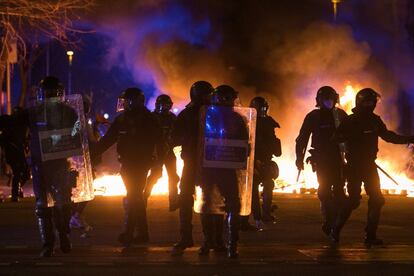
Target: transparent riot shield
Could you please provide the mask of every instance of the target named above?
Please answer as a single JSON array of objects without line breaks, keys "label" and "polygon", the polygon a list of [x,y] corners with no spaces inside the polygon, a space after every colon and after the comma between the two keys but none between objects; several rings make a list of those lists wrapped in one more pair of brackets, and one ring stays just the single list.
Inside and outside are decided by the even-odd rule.
[{"label": "transparent riot shield", "polygon": [[[197,181],[197,185],[196,198],[194,208],[195,212],[206,214],[221,214],[225,213],[225,197],[234,198],[234,193],[238,193],[236,197],[240,200],[241,209],[240,214],[244,216],[250,214],[251,210],[252,188],[254,165],[254,153],[256,122],[256,110],[252,108],[241,107],[207,106],[201,110],[200,121],[200,132],[198,152]],[[232,203],[226,202],[227,205]]]},{"label": "transparent riot shield", "polygon": [[67,204],[71,202],[82,202],[94,199],[93,178],[89,150],[87,128],[83,108],[83,101],[81,95],[70,95],[60,98],[49,98],[34,102],[29,112],[31,124],[31,131],[32,141],[31,145],[32,161],[36,169],[34,177],[34,188],[38,193],[41,200],[44,196],[48,206]]}]

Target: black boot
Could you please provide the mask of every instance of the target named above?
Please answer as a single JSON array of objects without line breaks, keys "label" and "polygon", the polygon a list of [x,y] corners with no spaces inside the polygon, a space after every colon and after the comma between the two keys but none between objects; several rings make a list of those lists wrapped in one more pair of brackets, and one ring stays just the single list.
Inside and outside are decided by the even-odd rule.
[{"label": "black boot", "polygon": [[249,216],[240,216],[240,231],[245,232],[255,232],[259,230],[255,227],[256,226],[250,224],[249,221]]},{"label": "black boot", "polygon": [[239,239],[239,228],[240,222],[238,213],[229,213],[228,216],[228,241],[227,254],[228,258],[237,258],[238,256],[237,244]]},{"label": "black boot", "polygon": [[120,233],[118,237],[118,241],[125,247],[129,247],[133,242],[134,238],[133,236],[137,222],[137,214],[135,206],[129,202],[125,197],[123,202],[124,204],[124,232]]},{"label": "black boot", "polygon": [[384,244],[382,239],[377,238],[376,233],[367,233],[364,242],[364,244],[369,248],[373,246],[382,246]]},{"label": "black boot", "polygon": [[224,225],[224,216],[222,215],[214,215],[215,233],[215,244],[214,251],[217,252],[225,252],[226,250],[226,248],[223,237]]},{"label": "black boot", "polygon": [[36,209],[36,213],[42,244],[42,250],[40,254],[40,257],[50,257],[53,255],[54,251],[54,246],[55,236],[53,228],[52,213],[52,208],[45,208],[39,207]]},{"label": "black boot", "polygon": [[333,243],[339,243],[340,239],[340,234],[342,229],[349,218],[352,212],[352,209],[348,207],[343,209],[339,212],[335,222],[329,235],[329,237]]},{"label": "black boot", "polygon": [[326,204],[321,202],[320,206],[321,210],[322,219],[323,221],[322,226],[322,230],[326,236],[330,236],[330,234],[332,231],[332,230],[334,223],[335,225],[333,215],[332,217],[331,205]]},{"label": "black boot", "polygon": [[173,256],[180,256],[184,254],[185,249],[194,246],[192,235],[192,203],[183,203],[183,200],[181,196],[180,201],[180,207],[179,211],[180,223],[180,241],[174,245],[171,254]]},{"label": "black boot", "polygon": [[273,180],[269,180],[265,182],[267,183],[263,183],[263,190],[262,194],[263,198],[262,211],[262,218],[263,222],[270,223],[276,223],[276,219],[275,218],[272,214],[272,206],[273,194],[274,184]]},{"label": "black boot", "polygon": [[379,222],[381,209],[382,209],[382,204],[373,204],[369,201],[367,220],[367,225],[365,229],[366,233],[365,241],[364,242],[367,247],[375,246],[379,246],[383,245],[383,241],[380,239],[378,239],[376,234]]},{"label": "black boot", "polygon": [[208,255],[210,251],[210,249],[214,249],[214,238],[215,226],[214,215],[210,214],[201,214],[200,219],[201,219],[202,229],[204,237],[204,241],[202,246],[199,249],[198,254],[201,255]]},{"label": "black boot", "polygon": [[66,205],[59,207],[55,206],[53,212],[54,210],[54,215],[53,213],[56,228],[58,232],[59,236],[60,248],[63,253],[68,253],[71,251],[72,247],[71,242],[69,237],[70,233],[70,228],[69,223],[70,225],[71,211],[71,205]]},{"label": "black boot", "polygon": [[137,216],[136,220],[137,222],[136,226],[137,230],[137,235],[133,238],[133,242],[136,244],[145,243],[149,241],[149,236],[147,219],[146,212],[146,206],[143,202],[139,202],[138,205]]}]

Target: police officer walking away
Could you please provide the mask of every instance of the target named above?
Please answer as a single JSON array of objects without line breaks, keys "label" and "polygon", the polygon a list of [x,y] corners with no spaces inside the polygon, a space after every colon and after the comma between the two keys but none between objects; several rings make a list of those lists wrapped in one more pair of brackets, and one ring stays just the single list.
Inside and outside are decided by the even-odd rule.
[{"label": "police officer walking away", "polygon": [[192,214],[193,210],[196,176],[198,138],[199,132],[199,114],[201,106],[209,103],[210,96],[214,89],[211,84],[205,81],[197,81],[190,87],[190,95],[191,101],[186,107],[178,116],[173,132],[173,145],[182,147],[181,157],[184,161],[184,165],[180,183],[179,206],[180,232],[180,241],[174,245],[172,252],[172,256],[177,256],[182,255],[185,249],[193,246],[192,227]]},{"label": "police officer walking away", "polygon": [[313,170],[316,171],[318,182],[318,195],[323,220],[322,231],[327,235],[329,235],[337,216],[338,211],[345,199],[344,186],[345,181],[343,172],[344,166],[341,150],[341,146],[334,139],[334,133],[339,124],[346,118],[347,114],[342,110],[336,107],[339,98],[337,93],[331,86],[323,86],[317,91],[316,102],[316,109],[307,114],[301,127],[299,135],[296,140],[296,165],[300,173],[304,168],[304,158],[309,138],[312,136],[311,150],[309,151],[311,154],[310,160]]},{"label": "police officer walking away", "polygon": [[348,162],[347,187],[349,197],[346,204],[342,208],[331,234],[331,239],[335,242],[339,242],[340,232],[342,228],[350,216],[352,211],[359,206],[361,197],[361,184],[364,183],[365,190],[369,198],[368,203],[368,213],[367,218],[365,244],[369,247],[373,245],[382,245],[383,241],[377,238],[376,232],[379,222],[381,209],[385,202],[384,198],[381,192],[379,177],[375,161],[377,156],[378,148],[378,136],[387,142],[397,144],[405,144],[414,142],[414,136],[403,136],[389,130],[379,116],[374,113],[377,101],[380,96],[377,92],[370,88],[366,88],[359,91],[356,96],[356,107],[352,110],[353,114],[349,115],[340,125],[337,132],[338,139],[347,143],[347,152],[346,157]]},{"label": "police officer walking away", "polygon": [[167,94],[163,94],[157,97],[155,105],[155,110],[152,112],[159,121],[162,128],[162,136],[163,152],[165,152],[164,159],[162,160],[157,160],[156,164],[151,169],[151,174],[148,176],[144,194],[146,201],[151,194],[152,189],[155,184],[162,175],[163,166],[165,165],[168,174],[169,194],[169,211],[175,211],[178,207],[178,192],[177,185],[180,179],[177,174],[176,159],[173,149],[172,140],[172,132],[174,124],[176,120],[176,115],[170,111],[173,105],[171,98]]},{"label": "police officer walking away", "polygon": [[[121,176],[125,185],[127,192],[126,198],[124,199],[125,217],[125,227],[124,232],[119,235],[118,241],[126,247],[130,246],[133,242],[138,243],[146,242],[149,240],[147,220],[146,207],[143,193],[146,183],[147,176],[157,154],[161,159],[163,154],[161,150],[162,148],[160,144],[162,136],[161,128],[157,119],[144,105],[145,100],[144,93],[138,88],[128,88],[119,97],[117,111],[124,111],[117,116],[106,133],[96,145],[95,155],[99,155],[105,151],[115,143],[117,143],[117,150],[121,167]],[[135,230],[137,230],[137,235],[134,237]]]}]

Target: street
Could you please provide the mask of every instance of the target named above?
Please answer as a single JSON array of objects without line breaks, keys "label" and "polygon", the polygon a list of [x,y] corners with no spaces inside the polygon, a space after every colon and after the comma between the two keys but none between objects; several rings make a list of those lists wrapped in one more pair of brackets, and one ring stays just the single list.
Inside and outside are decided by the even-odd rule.
[{"label": "street", "polygon": [[98,197],[86,207],[85,216],[94,229],[86,236],[79,230],[72,231],[73,251],[65,256],[57,248],[55,257],[44,259],[37,258],[41,246],[33,209],[34,205],[34,198],[26,198],[18,203],[12,203],[7,200],[0,205],[0,275],[26,275],[30,273],[54,275],[128,274],[151,275],[157,274],[180,275],[248,275],[266,273],[292,275],[391,275],[414,275],[414,199],[396,196],[389,196],[383,211],[382,221],[378,233],[386,242],[385,248],[366,249],[363,244],[363,232],[367,206],[367,202],[365,196],[359,209],[354,212],[349,223],[345,226],[340,246],[332,247],[320,229],[319,203],[315,195],[285,195],[275,194],[275,203],[280,207],[276,211],[278,222],[262,232],[250,232],[241,234],[240,257],[236,260],[228,260],[224,254],[211,253],[209,257],[198,257],[197,250],[203,239],[198,215],[194,219],[194,234],[196,246],[190,249],[181,257],[170,257],[170,248],[178,238],[178,212],[168,212],[168,202],[166,196],[155,196],[150,199],[148,213],[151,243],[123,250],[116,240],[117,236],[122,230],[122,197]]}]

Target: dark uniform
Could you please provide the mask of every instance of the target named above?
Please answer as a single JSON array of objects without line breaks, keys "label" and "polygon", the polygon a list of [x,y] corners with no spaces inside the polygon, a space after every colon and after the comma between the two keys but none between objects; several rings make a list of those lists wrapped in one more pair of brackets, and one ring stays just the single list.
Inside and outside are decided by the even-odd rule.
[{"label": "dark uniform", "polygon": [[[328,236],[336,219],[338,210],[345,200],[345,195],[344,190],[345,180],[343,172],[343,161],[340,147],[338,142],[334,140],[334,134],[336,129],[335,116],[339,122],[343,121],[347,115],[343,110],[332,107],[331,109],[322,107],[320,102],[321,108],[314,110],[307,114],[301,128],[299,135],[296,140],[296,147],[297,165],[300,170],[303,165],[303,161],[309,138],[312,134],[311,153],[310,161],[314,171],[316,171],[318,182],[318,193],[323,221],[322,229]],[[335,96],[337,92],[328,90],[328,94],[327,98]],[[329,93],[333,94],[330,97]]]},{"label": "dark uniform", "polygon": [[[255,154],[255,172],[253,180],[252,208],[253,216],[256,221],[273,221],[274,219],[272,215],[272,203],[274,184],[274,180],[278,177],[279,171],[276,163],[272,161],[273,155],[277,156],[281,156],[281,146],[280,141],[275,134],[275,128],[280,128],[280,126],[271,116],[259,117],[257,119],[256,131]],[[263,198],[262,213],[260,207],[259,186],[261,183],[263,187]]]},{"label": "dark uniform", "polygon": [[189,245],[188,247],[193,246],[192,230],[192,210],[194,203],[194,198],[196,178],[197,150],[197,140],[199,129],[199,116],[200,106],[190,105],[185,108],[178,116],[173,132],[174,144],[182,147],[181,156],[184,162],[183,170],[181,176],[179,202],[180,232],[181,240]]},{"label": "dark uniform", "polygon": [[151,169],[151,173],[148,177],[146,186],[144,194],[146,199],[151,195],[152,188],[158,180],[162,175],[162,171],[164,164],[168,173],[169,189],[169,195],[170,209],[171,211],[175,210],[176,206],[175,205],[178,192],[177,185],[180,179],[177,174],[176,161],[176,157],[173,150],[172,143],[172,133],[173,127],[177,118],[175,114],[171,112],[165,113],[160,113],[155,111],[151,113],[157,118],[160,123],[162,130],[163,152],[165,152],[163,160],[157,160],[157,163]]},{"label": "dark uniform", "polygon": [[30,177],[30,172],[26,158],[26,150],[28,146],[28,132],[29,132],[27,119],[24,111],[16,107],[12,115],[4,115],[0,117],[1,141],[2,148],[4,149],[6,161],[10,166],[13,174],[12,179],[12,186],[11,195],[12,201],[17,202],[19,197],[23,195],[22,187]]},{"label": "dark uniform", "polygon": [[[346,142],[347,146],[347,153],[346,155],[348,163],[347,176],[348,181],[347,186],[349,198],[341,211],[334,229],[332,237],[335,241],[339,241],[339,234],[341,229],[351,214],[351,212],[359,206],[361,197],[361,184],[364,183],[364,187],[366,192],[369,197],[368,204],[368,209],[367,224],[365,229],[366,233],[366,239],[365,241],[367,245],[376,244],[382,244],[381,240],[377,239],[376,233],[379,222],[381,209],[385,202],[384,198],[381,192],[380,182],[375,161],[377,156],[378,148],[378,136],[387,142],[397,144],[405,144],[414,142],[414,137],[403,136],[399,135],[388,129],[379,116],[373,113],[377,100],[378,94],[371,89],[363,89],[357,95],[357,107],[352,110],[353,114],[349,115],[339,126],[337,134],[340,139]],[[367,96],[374,103],[372,110],[364,110],[363,103],[358,104],[358,98]]]},{"label": "dark uniform", "polygon": [[[127,191],[126,197],[124,201],[125,215],[125,231],[119,236],[119,240],[123,245],[128,246],[133,242],[144,242],[149,240],[145,201],[143,193],[146,183],[147,176],[156,156],[156,152],[161,148],[161,128],[158,121],[144,105],[144,95],[138,88],[128,88],[121,97],[125,97],[125,101],[131,101],[131,107],[116,117],[106,133],[96,145],[95,155],[102,153],[117,142],[117,150],[121,167],[121,175]],[[138,231],[138,236],[134,239],[133,237],[136,227]]]},{"label": "dark uniform", "polygon": [[191,87],[190,92],[191,102],[178,116],[173,131],[173,146],[182,146],[181,157],[184,161],[184,165],[181,177],[180,185],[179,204],[180,234],[180,241],[173,246],[172,256],[182,255],[186,248],[193,246],[192,229],[192,219],[194,200],[195,187],[196,183],[197,151],[199,132],[199,118],[201,106],[207,103],[210,95],[213,90],[211,84],[205,81],[196,81]]}]

